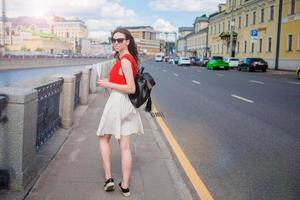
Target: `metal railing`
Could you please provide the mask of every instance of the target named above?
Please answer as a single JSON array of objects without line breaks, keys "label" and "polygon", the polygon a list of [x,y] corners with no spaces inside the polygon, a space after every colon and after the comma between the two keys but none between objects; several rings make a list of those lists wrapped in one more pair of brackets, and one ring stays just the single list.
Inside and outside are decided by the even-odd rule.
[{"label": "metal railing", "polygon": [[0,94],[0,123],[5,123],[9,120],[8,119],[6,116],[2,116],[2,112],[7,105],[8,99],[8,97],[6,95],[2,94]]},{"label": "metal railing", "polygon": [[63,79],[59,78],[58,80],[52,81],[35,88],[37,90],[38,94],[38,113],[37,126],[36,149],[38,150],[53,134],[56,131],[60,124],[59,108],[60,102],[60,94],[62,90]]},{"label": "metal railing", "polygon": [[76,78],[75,79],[75,89],[74,104],[74,109],[79,105],[80,101],[80,82],[82,74],[82,72],[77,72],[79,73],[74,74]]}]

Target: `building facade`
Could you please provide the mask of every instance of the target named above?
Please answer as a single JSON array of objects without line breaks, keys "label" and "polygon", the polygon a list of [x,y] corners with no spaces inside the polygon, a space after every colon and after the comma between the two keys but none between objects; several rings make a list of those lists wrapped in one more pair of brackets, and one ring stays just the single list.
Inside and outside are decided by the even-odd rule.
[{"label": "building facade", "polygon": [[[6,51],[40,51],[46,53],[53,54],[65,52],[67,51],[80,52],[82,44],[81,40],[87,38],[88,34],[87,28],[84,22],[80,20],[76,19],[66,19],[59,17],[53,16],[43,18],[27,17],[7,18],[5,25],[5,43]],[[3,45],[3,32],[3,26],[1,21],[0,26],[1,26],[0,33],[1,37],[0,41]]]},{"label": "building facade", "polygon": [[300,66],[300,1],[296,0],[283,0],[282,18],[281,33],[280,55],[279,58],[279,67],[282,68],[295,69]]},{"label": "building facade", "polygon": [[100,40],[94,39],[83,39],[82,42],[82,47],[81,54],[84,56],[92,56],[101,57],[105,57],[113,55],[113,49],[111,44],[104,43]]},{"label": "building facade", "polygon": [[155,55],[155,54],[160,52],[160,41],[161,40],[157,39],[157,34],[151,26],[134,26],[130,27],[124,27],[126,28],[130,31],[135,40],[138,50],[140,54],[151,55]]},{"label": "building facade", "polygon": [[178,50],[178,54],[191,57],[192,56],[201,57],[205,57],[207,54],[207,43],[208,17],[205,15],[196,18],[194,22],[193,27],[180,27],[178,30],[180,37],[177,41]]},{"label": "building facade", "polygon": [[[276,50],[277,47],[279,7],[279,0],[226,0],[226,6],[219,7],[219,12],[210,15],[209,20],[208,43],[209,43],[210,55],[217,55],[225,57],[233,56],[241,59],[247,57],[260,57],[268,61],[270,68],[275,68]],[[280,62],[279,68],[284,69],[295,69],[295,65],[299,64],[299,52],[296,51],[297,40],[299,41],[298,35],[300,29],[294,27],[299,27],[299,2],[292,0],[283,0],[283,16],[280,42],[281,40],[280,54],[279,58]],[[289,41],[294,45],[290,51],[286,51]],[[293,17],[287,12],[292,6],[294,10]],[[232,53],[230,46],[230,34],[232,34]],[[291,63],[288,65],[283,63]]]},{"label": "building facade", "polygon": [[73,51],[76,52],[81,52],[82,46],[82,40],[88,38],[88,31],[87,27],[83,21],[75,18],[76,19],[69,19],[58,21],[53,23],[53,33],[60,38],[61,38],[66,42],[71,43],[73,46]]}]

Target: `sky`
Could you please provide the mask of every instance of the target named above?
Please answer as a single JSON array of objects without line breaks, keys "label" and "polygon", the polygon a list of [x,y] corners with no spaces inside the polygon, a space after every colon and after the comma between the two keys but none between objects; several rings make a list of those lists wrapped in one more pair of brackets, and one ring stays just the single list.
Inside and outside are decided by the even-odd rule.
[{"label": "sky", "polygon": [[89,37],[105,40],[110,36],[110,32],[119,26],[152,26],[156,31],[169,32],[173,32],[178,30],[178,27],[191,27],[196,17],[205,14],[209,15],[210,14],[217,11],[219,3],[224,3],[225,0],[6,0],[7,17],[28,16],[32,16],[41,17],[50,12],[54,12],[58,16],[67,17],[74,16],[84,20],[89,30]]}]

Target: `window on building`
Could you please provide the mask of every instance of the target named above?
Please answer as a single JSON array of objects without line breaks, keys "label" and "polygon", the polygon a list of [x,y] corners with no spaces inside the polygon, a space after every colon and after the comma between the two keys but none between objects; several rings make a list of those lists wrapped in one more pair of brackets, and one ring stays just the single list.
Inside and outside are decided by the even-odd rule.
[{"label": "window on building", "polygon": [[232,25],[231,23],[232,29],[233,30],[235,30],[235,25],[236,27],[235,23],[235,19],[232,19]]},{"label": "window on building", "polygon": [[296,0],[290,0],[290,13],[291,15],[295,14],[295,8]]},{"label": "window on building", "polygon": [[251,45],[251,53],[254,53],[254,42],[252,42]]},{"label": "window on building", "polygon": [[253,24],[256,24],[256,12],[254,10],[253,15],[253,21],[252,19]]},{"label": "window on building", "polygon": [[238,28],[241,28],[241,15],[238,19]]},{"label": "window on building", "polygon": [[261,10],[260,22],[263,23],[264,21],[264,8],[262,9]]},{"label": "window on building", "polygon": [[262,50],[262,39],[259,39],[259,51],[261,54]]},{"label": "window on building", "polygon": [[142,32],[142,39],[145,39],[145,32]]},{"label": "window on building", "polygon": [[270,21],[274,20],[274,5],[270,6],[270,19],[269,17]]},{"label": "window on building", "polygon": [[287,51],[292,51],[292,36],[290,33],[288,36],[287,43],[288,41],[287,47]]},{"label": "window on building", "polygon": [[224,45],[222,43],[221,50],[222,55],[224,51]]},{"label": "window on building", "polygon": [[219,53],[219,43],[217,46],[217,53]]},{"label": "window on building", "polygon": [[216,34],[216,24],[214,27],[214,34]]},{"label": "window on building", "polygon": [[231,27],[230,21],[229,19],[228,22],[228,31],[232,30],[231,29],[231,28],[230,25]]},{"label": "window on building", "polygon": [[248,26],[248,14],[246,14],[245,19],[245,26]]},{"label": "window on building", "polygon": [[218,33],[220,33],[220,22],[218,25]]},{"label": "window on building", "polygon": [[238,43],[237,41],[237,53],[239,53],[240,45],[239,41]]},{"label": "window on building", "polygon": [[268,52],[271,52],[272,48],[272,38],[270,36],[268,39]]},{"label": "window on building", "polygon": [[247,51],[247,41],[244,41],[244,53],[248,52]]},{"label": "window on building", "polygon": [[225,22],[223,22],[222,26],[222,30],[224,33],[225,29]]}]

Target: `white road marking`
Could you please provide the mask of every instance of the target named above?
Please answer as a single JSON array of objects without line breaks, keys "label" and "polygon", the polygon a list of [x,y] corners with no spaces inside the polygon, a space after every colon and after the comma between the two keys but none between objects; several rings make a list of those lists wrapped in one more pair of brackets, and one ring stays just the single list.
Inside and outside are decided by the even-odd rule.
[{"label": "white road marking", "polygon": [[163,70],[163,72],[167,72],[167,70]]},{"label": "white road marking", "polygon": [[300,82],[289,82],[287,83],[293,84],[300,85]]},{"label": "white road marking", "polygon": [[255,102],[251,100],[237,95],[232,94],[231,96],[238,99],[245,101],[249,103],[253,103]]},{"label": "white road marking", "polygon": [[260,84],[264,84],[265,83],[261,81],[251,80],[249,81],[251,82]]},{"label": "white road marking", "polygon": [[174,76],[180,76],[178,74],[174,73]]},{"label": "white road marking", "polygon": [[201,82],[194,80],[191,81],[196,84],[201,84]]},{"label": "white road marking", "polygon": [[215,74],[218,76],[224,76],[224,74]]}]

